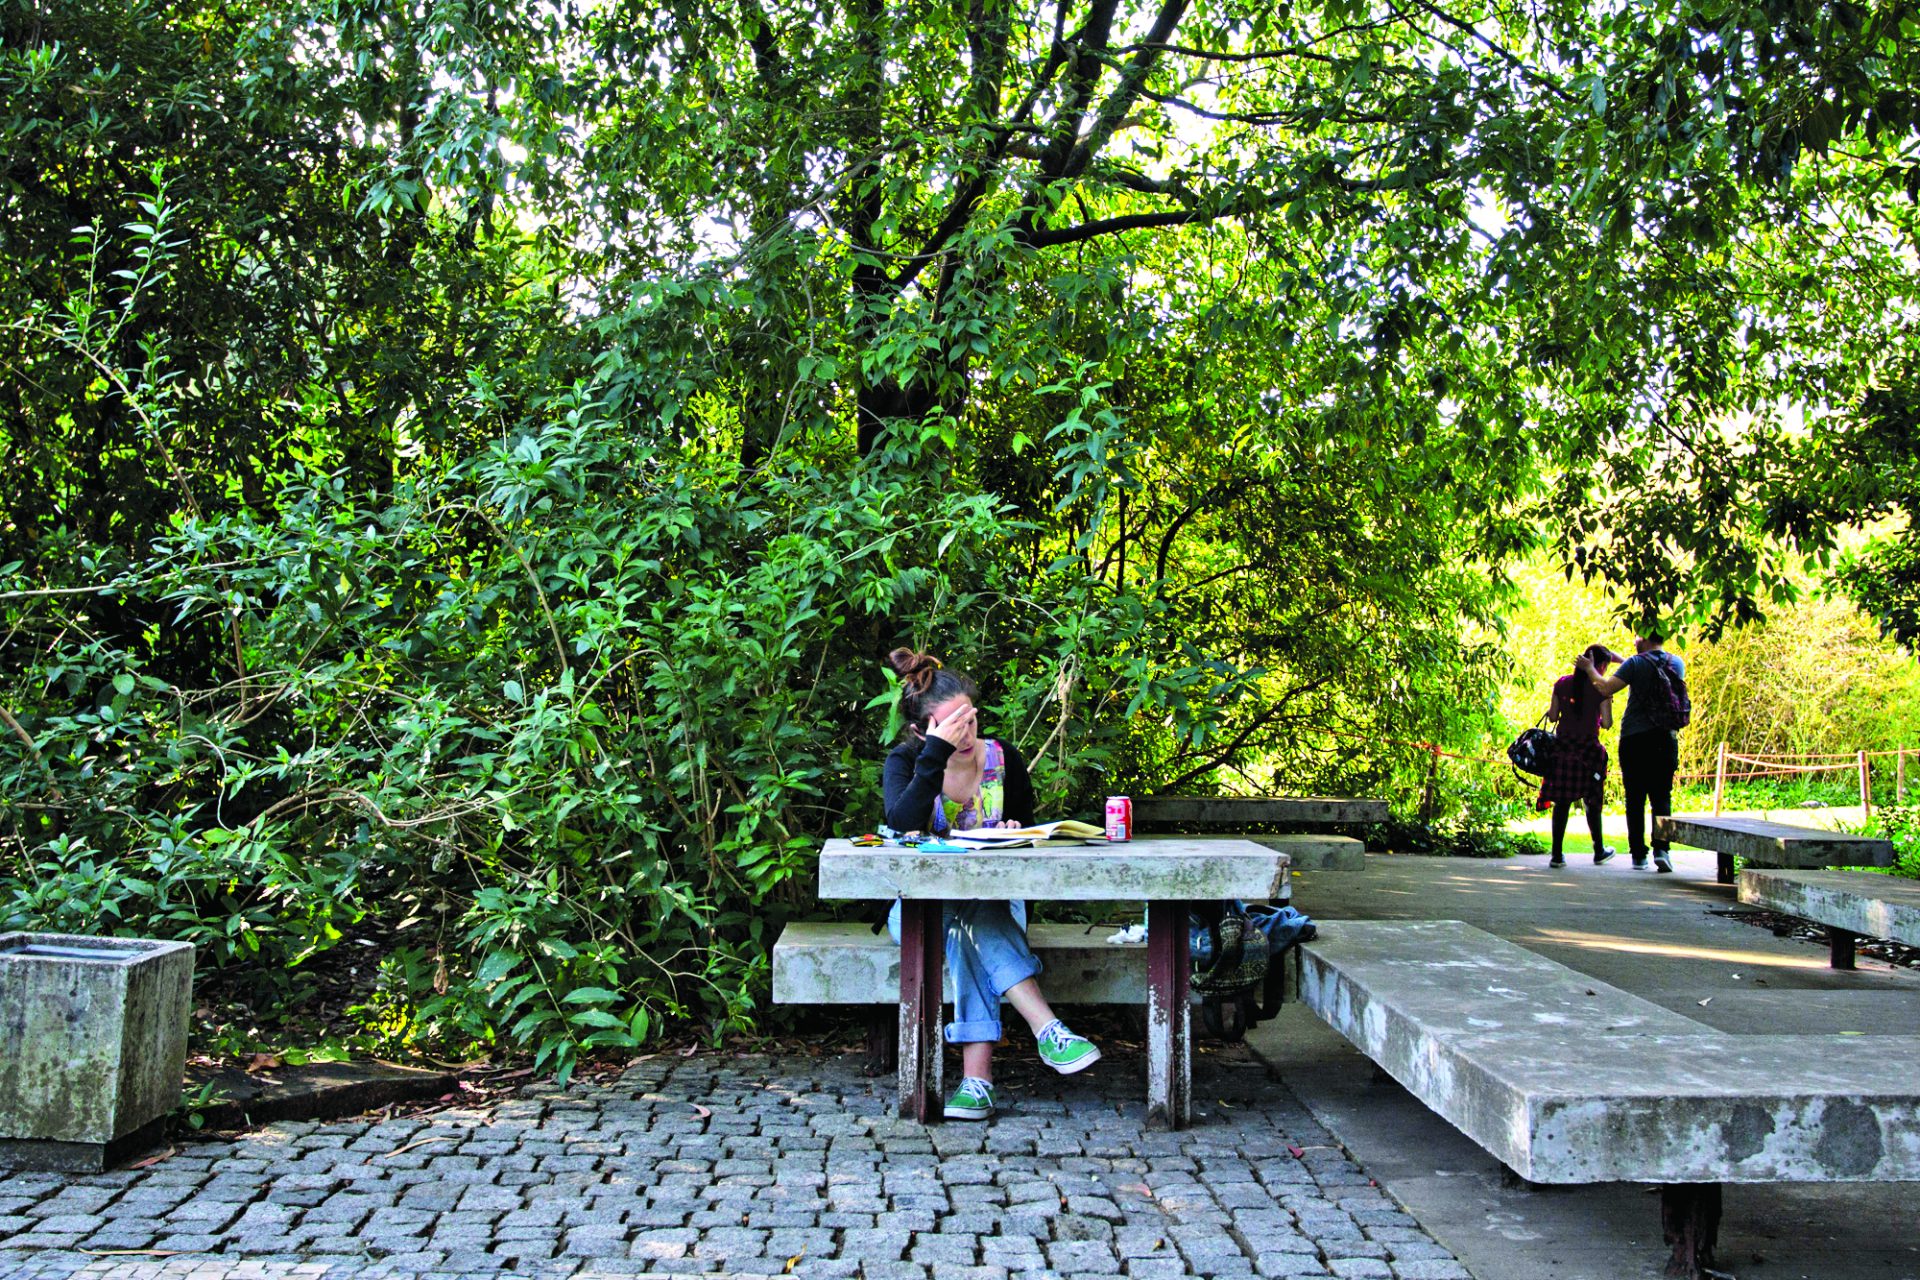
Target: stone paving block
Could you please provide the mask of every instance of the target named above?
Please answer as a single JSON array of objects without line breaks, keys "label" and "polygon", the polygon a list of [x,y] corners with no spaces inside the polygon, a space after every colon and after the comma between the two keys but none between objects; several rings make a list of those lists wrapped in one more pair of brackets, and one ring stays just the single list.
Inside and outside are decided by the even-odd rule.
[{"label": "stone paving block", "polygon": [[38,1219],[33,1226],[34,1231],[41,1234],[66,1235],[84,1235],[98,1230],[106,1224],[106,1219],[99,1215],[87,1213],[66,1212],[49,1214]]},{"label": "stone paving block", "polygon": [[1398,1280],[1472,1280],[1471,1274],[1464,1265],[1449,1257],[1444,1259],[1422,1259],[1391,1263],[1392,1274]]},{"label": "stone paving block", "polygon": [[966,1266],[974,1265],[978,1254],[978,1238],[971,1235],[921,1234],[914,1238],[907,1254],[908,1261],[927,1264],[945,1263]]},{"label": "stone paving block", "polygon": [[1119,1271],[1119,1259],[1111,1244],[1099,1241],[1052,1241],[1045,1246],[1044,1251],[1051,1267],[1056,1270],[1072,1273],[1088,1272],[1112,1275]]},{"label": "stone paving block", "polygon": [[1353,1258],[1330,1257],[1327,1264],[1331,1274],[1344,1280],[1393,1280],[1393,1274],[1388,1264],[1380,1259],[1363,1257]]},{"label": "stone paving block", "polygon": [[176,1253],[201,1253],[212,1252],[218,1248],[219,1242],[218,1237],[202,1234],[177,1233],[161,1236],[152,1247],[158,1250]]},{"label": "stone paving block", "polygon": [[877,1262],[861,1264],[861,1280],[928,1280],[928,1268],[921,1265],[905,1262]]}]

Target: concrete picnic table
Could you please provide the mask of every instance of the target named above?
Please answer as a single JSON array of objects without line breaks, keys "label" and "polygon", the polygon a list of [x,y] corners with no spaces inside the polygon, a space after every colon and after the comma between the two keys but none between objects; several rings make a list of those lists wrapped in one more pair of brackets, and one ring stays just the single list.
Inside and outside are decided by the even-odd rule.
[{"label": "concrete picnic table", "polygon": [[933,1124],[941,1114],[942,1035],[941,1020],[946,902],[978,900],[1145,901],[1148,905],[1148,1126],[1180,1130],[1188,1125],[1191,1111],[1188,904],[1230,898],[1260,900],[1272,897],[1284,882],[1290,858],[1285,853],[1245,840],[1142,836],[1124,844],[936,853],[895,845],[857,847],[845,839],[827,840],[820,859],[819,895],[822,900],[902,900],[898,1077],[900,1116]]}]

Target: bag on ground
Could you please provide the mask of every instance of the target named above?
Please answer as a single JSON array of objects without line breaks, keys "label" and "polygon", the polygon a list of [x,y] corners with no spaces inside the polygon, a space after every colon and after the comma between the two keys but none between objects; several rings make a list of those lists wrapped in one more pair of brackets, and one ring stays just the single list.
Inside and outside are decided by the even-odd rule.
[{"label": "bag on ground", "polygon": [[[1213,1007],[1222,1027],[1241,1029],[1276,1015],[1283,1001],[1285,956],[1293,946],[1317,936],[1317,924],[1292,906],[1250,905],[1237,900],[1224,900],[1190,912],[1191,991],[1200,997],[1203,1008]],[[1218,1017],[1229,1006],[1235,1006],[1238,1017]]]}]

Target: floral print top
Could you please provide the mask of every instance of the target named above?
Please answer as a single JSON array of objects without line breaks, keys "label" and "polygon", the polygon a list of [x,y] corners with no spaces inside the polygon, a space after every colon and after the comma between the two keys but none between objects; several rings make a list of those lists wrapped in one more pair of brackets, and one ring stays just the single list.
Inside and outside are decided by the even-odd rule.
[{"label": "floral print top", "polygon": [[1005,757],[1003,749],[997,740],[983,741],[984,751],[982,773],[979,792],[975,798],[964,803],[941,794],[936,801],[931,816],[931,832],[936,835],[974,829],[1002,821],[1005,807]]}]

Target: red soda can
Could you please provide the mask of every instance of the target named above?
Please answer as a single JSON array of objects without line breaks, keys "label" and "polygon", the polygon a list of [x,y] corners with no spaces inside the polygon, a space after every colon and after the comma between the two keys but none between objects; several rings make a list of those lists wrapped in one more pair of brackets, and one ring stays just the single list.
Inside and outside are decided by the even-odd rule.
[{"label": "red soda can", "polygon": [[1130,840],[1133,832],[1133,811],[1129,796],[1108,796],[1105,805],[1105,829],[1107,839],[1111,842],[1125,842]]}]

